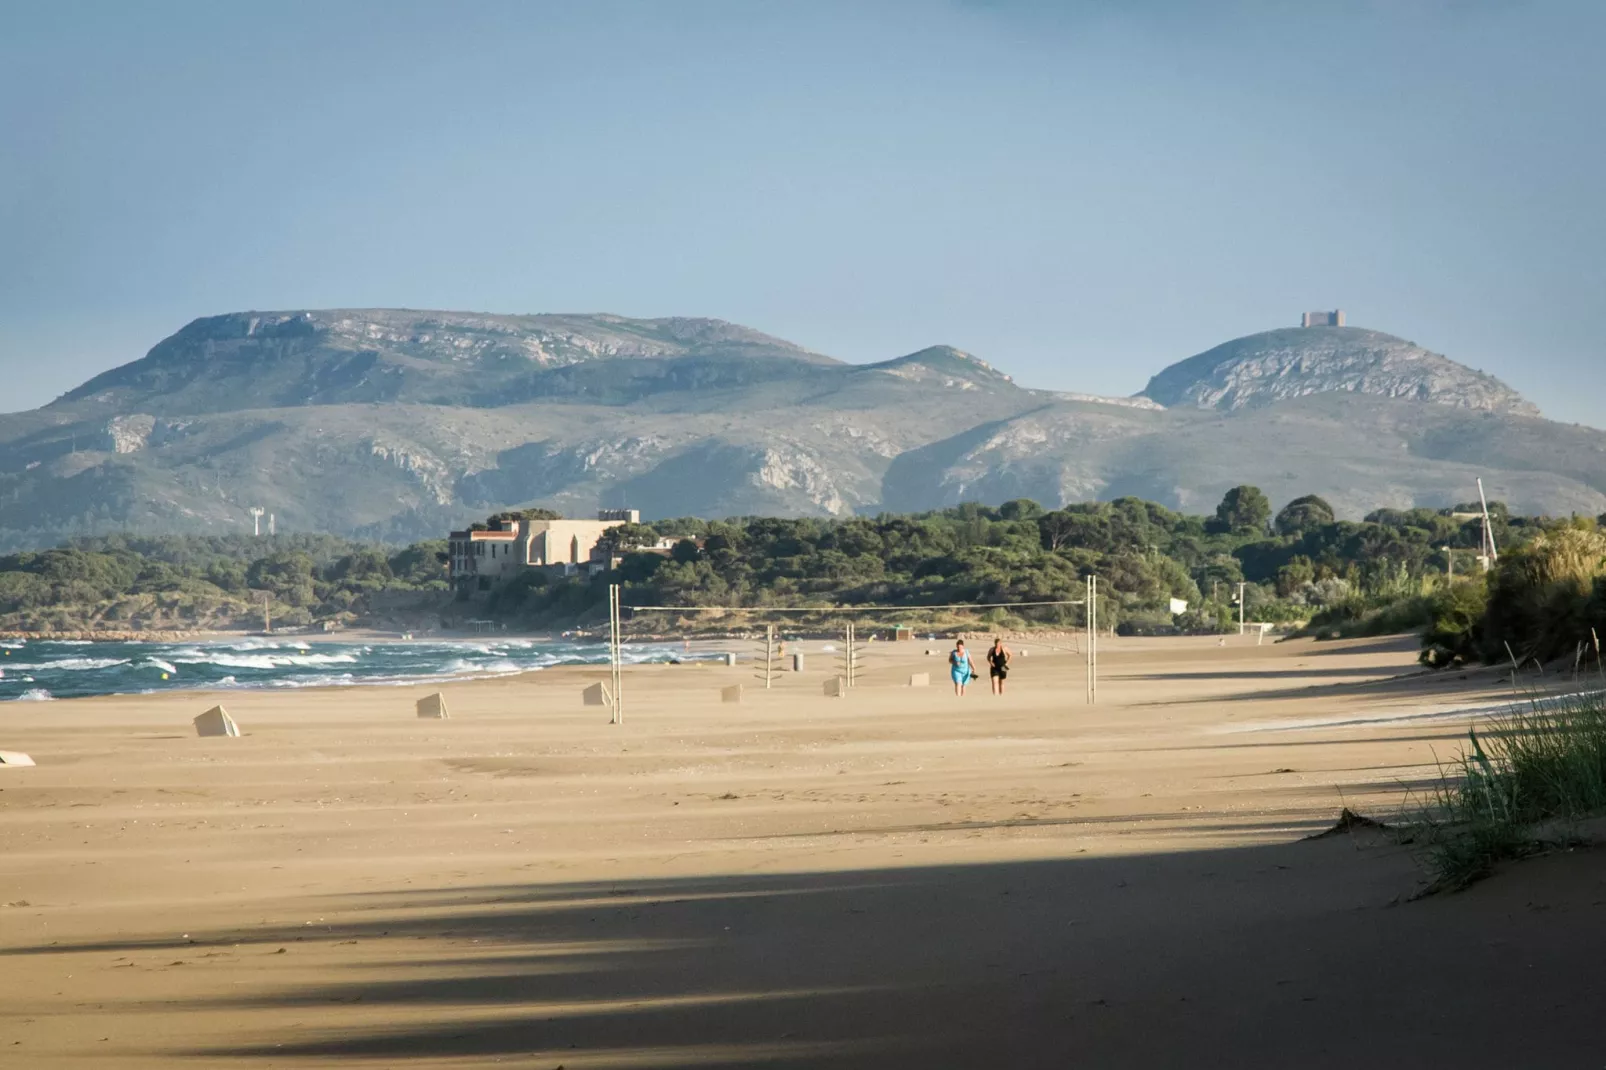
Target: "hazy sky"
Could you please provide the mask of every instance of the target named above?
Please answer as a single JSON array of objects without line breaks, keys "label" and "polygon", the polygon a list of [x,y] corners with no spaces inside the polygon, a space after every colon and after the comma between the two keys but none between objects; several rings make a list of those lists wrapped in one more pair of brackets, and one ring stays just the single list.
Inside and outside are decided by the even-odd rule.
[{"label": "hazy sky", "polygon": [[1503,377],[1557,418],[1606,426],[1606,61],[1606,1],[1382,0],[1347,2],[884,0],[430,3],[0,0],[0,411],[37,406],[104,368],[134,359],[193,317],[236,310],[352,306],[715,316],[744,323],[848,360],[882,359],[941,342],[977,353],[1029,385],[1128,395],[1164,365],[1233,337],[1295,322],[1303,309],[1345,307],[1352,323],[1387,330]]}]

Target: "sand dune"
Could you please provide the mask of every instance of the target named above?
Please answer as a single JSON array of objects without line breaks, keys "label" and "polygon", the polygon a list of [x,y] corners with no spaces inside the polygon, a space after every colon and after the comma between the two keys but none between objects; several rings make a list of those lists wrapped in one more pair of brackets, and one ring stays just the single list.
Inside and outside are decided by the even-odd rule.
[{"label": "sand dune", "polygon": [[[38,767],[0,772],[0,1066],[811,1067],[1245,1067],[1598,1066],[1599,947],[1606,869],[1592,851],[1532,861],[1460,895],[1408,902],[1423,873],[1406,849],[1363,835],[1304,841],[1346,805],[1388,817],[1434,779],[1473,710],[1504,698],[1493,674],[1421,674],[1408,641],[1256,645],[1238,640],[1105,640],[1099,705],[1085,706],[1079,657],[1043,647],[1020,660],[1007,697],[903,686],[911,672],[939,670],[923,643],[872,646],[860,687],[844,701],[820,696],[828,660],[766,692],[749,665],[631,668],[625,725],[612,727],[579,693],[605,670],[560,670],[446,688],[452,721],[418,721],[412,704],[431,687],[227,694],[244,739],[197,739],[188,721],[219,698],[196,693],[6,706],[0,713],[0,746],[32,753]],[[741,704],[720,703],[720,686],[747,684]]]}]

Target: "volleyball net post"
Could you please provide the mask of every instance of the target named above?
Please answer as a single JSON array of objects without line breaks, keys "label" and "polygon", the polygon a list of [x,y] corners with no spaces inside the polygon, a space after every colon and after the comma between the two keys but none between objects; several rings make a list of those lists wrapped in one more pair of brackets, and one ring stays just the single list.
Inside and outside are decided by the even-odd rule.
[{"label": "volleyball net post", "polygon": [[[620,585],[614,584],[608,587],[611,724],[623,724],[623,611],[689,614],[838,615],[862,616],[872,612],[894,615],[939,611],[971,611],[1082,606],[1087,643],[1084,650],[1087,704],[1097,703],[1097,632],[1099,587],[1096,575],[1087,577],[1084,598],[990,603],[958,603],[942,605],[894,605],[866,604],[850,606],[779,607],[624,605]],[[855,622],[848,619],[843,628],[844,647],[840,660],[844,681],[850,689],[856,684],[859,655]],[[774,623],[765,623],[763,679],[767,690],[772,688],[776,672],[775,661],[778,650],[778,629]]]},{"label": "volleyball net post", "polygon": [[851,620],[845,623],[842,656],[840,660],[842,667],[841,675],[846,686],[851,689],[856,683],[856,663],[857,665],[855,623]]},{"label": "volleyball net post", "polygon": [[764,678],[766,690],[771,690],[774,676],[774,662],[776,650],[776,628],[774,624],[767,624],[765,640],[765,665]]},{"label": "volleyball net post", "polygon": [[623,675],[622,652],[621,586],[615,584],[608,587],[609,603],[610,633],[609,653],[610,659],[610,687],[609,691],[611,711],[610,724],[622,724],[623,718],[622,682]]},{"label": "volleyball net post", "polygon": [[1089,575],[1086,580],[1086,596],[1083,603],[1087,640],[1085,655],[1086,665],[1086,701],[1090,706],[1097,703],[1097,654],[1098,580],[1096,575]]}]

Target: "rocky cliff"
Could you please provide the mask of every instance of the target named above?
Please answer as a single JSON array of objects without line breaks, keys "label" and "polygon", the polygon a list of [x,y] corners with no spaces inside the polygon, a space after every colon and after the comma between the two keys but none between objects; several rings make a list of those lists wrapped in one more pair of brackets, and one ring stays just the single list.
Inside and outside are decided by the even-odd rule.
[{"label": "rocky cliff", "polygon": [[838,362],[747,328],[717,320],[685,318],[637,320],[605,315],[509,315],[382,309],[235,313],[195,320],[151,350],[144,358],[97,376],[61,399],[115,408],[135,407],[157,414],[342,403],[411,401],[451,405],[494,405],[532,394],[532,379],[578,365],[612,361],[660,361],[677,357],[828,365]]},{"label": "rocky cliff", "polygon": [[1476,410],[1537,416],[1538,409],[1496,378],[1464,366],[1403,339],[1379,332],[1351,327],[1312,327],[1274,330],[1233,340],[1173,365],[1153,377],[1141,395],[1168,407],[1183,406],[1231,411],[1278,400],[1327,393],[1355,393]]},{"label": "rocky cliff", "polygon": [[1547,422],[1500,382],[1390,336],[1355,329],[1309,328],[1244,338],[1166,369],[1139,398],[1118,400],[1027,389],[981,358],[941,345],[874,364],[849,365],[746,328],[714,320],[346,310],[236,314],[195,321],[138,360],[102,375],[43,409],[0,417],[0,548],[49,544],[69,535],[118,530],[233,532],[251,529],[250,506],[274,512],[280,529],[414,540],[505,507],[540,504],[581,516],[601,506],[637,506],[647,515],[839,515],[1031,496],[1047,504],[1134,494],[1183,508],[1207,511],[1230,485],[1256,482],[1277,500],[1318,492],[1352,516],[1379,506],[1445,505],[1468,499],[1477,476],[1520,511],[1606,512],[1606,433]]}]

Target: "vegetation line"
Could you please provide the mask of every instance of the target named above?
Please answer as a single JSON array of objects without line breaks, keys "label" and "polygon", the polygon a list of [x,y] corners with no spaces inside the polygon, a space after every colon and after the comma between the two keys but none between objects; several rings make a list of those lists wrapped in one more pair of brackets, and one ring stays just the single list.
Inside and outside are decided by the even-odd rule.
[{"label": "vegetation line", "polygon": [[314,535],[190,537],[107,536],[0,558],[0,633],[51,634],[260,629],[265,612],[276,628],[365,626],[417,632],[486,626],[525,631],[596,628],[606,617],[606,587],[617,583],[647,629],[674,613],[691,628],[733,608],[782,616],[894,612],[913,626],[934,629],[1058,630],[1080,627],[1086,576],[1100,576],[1100,623],[1124,635],[1222,634],[1237,631],[1239,617],[1322,638],[1420,632],[1425,664],[1439,666],[1512,660],[1522,666],[1568,658],[1581,673],[1591,653],[1605,680],[1597,634],[1606,629],[1606,537],[1597,518],[1517,517],[1496,501],[1489,506],[1501,560],[1488,572],[1479,566],[1483,535],[1474,502],[1441,509],[1379,509],[1360,521],[1339,521],[1323,499],[1307,494],[1275,511],[1261,490],[1245,485],[1228,491],[1211,515],[1186,515],[1134,497],[1048,509],[1026,499],[905,515],[840,518],[678,518],[614,527],[596,571],[514,567],[481,589],[450,591],[444,539],[395,548]]}]

